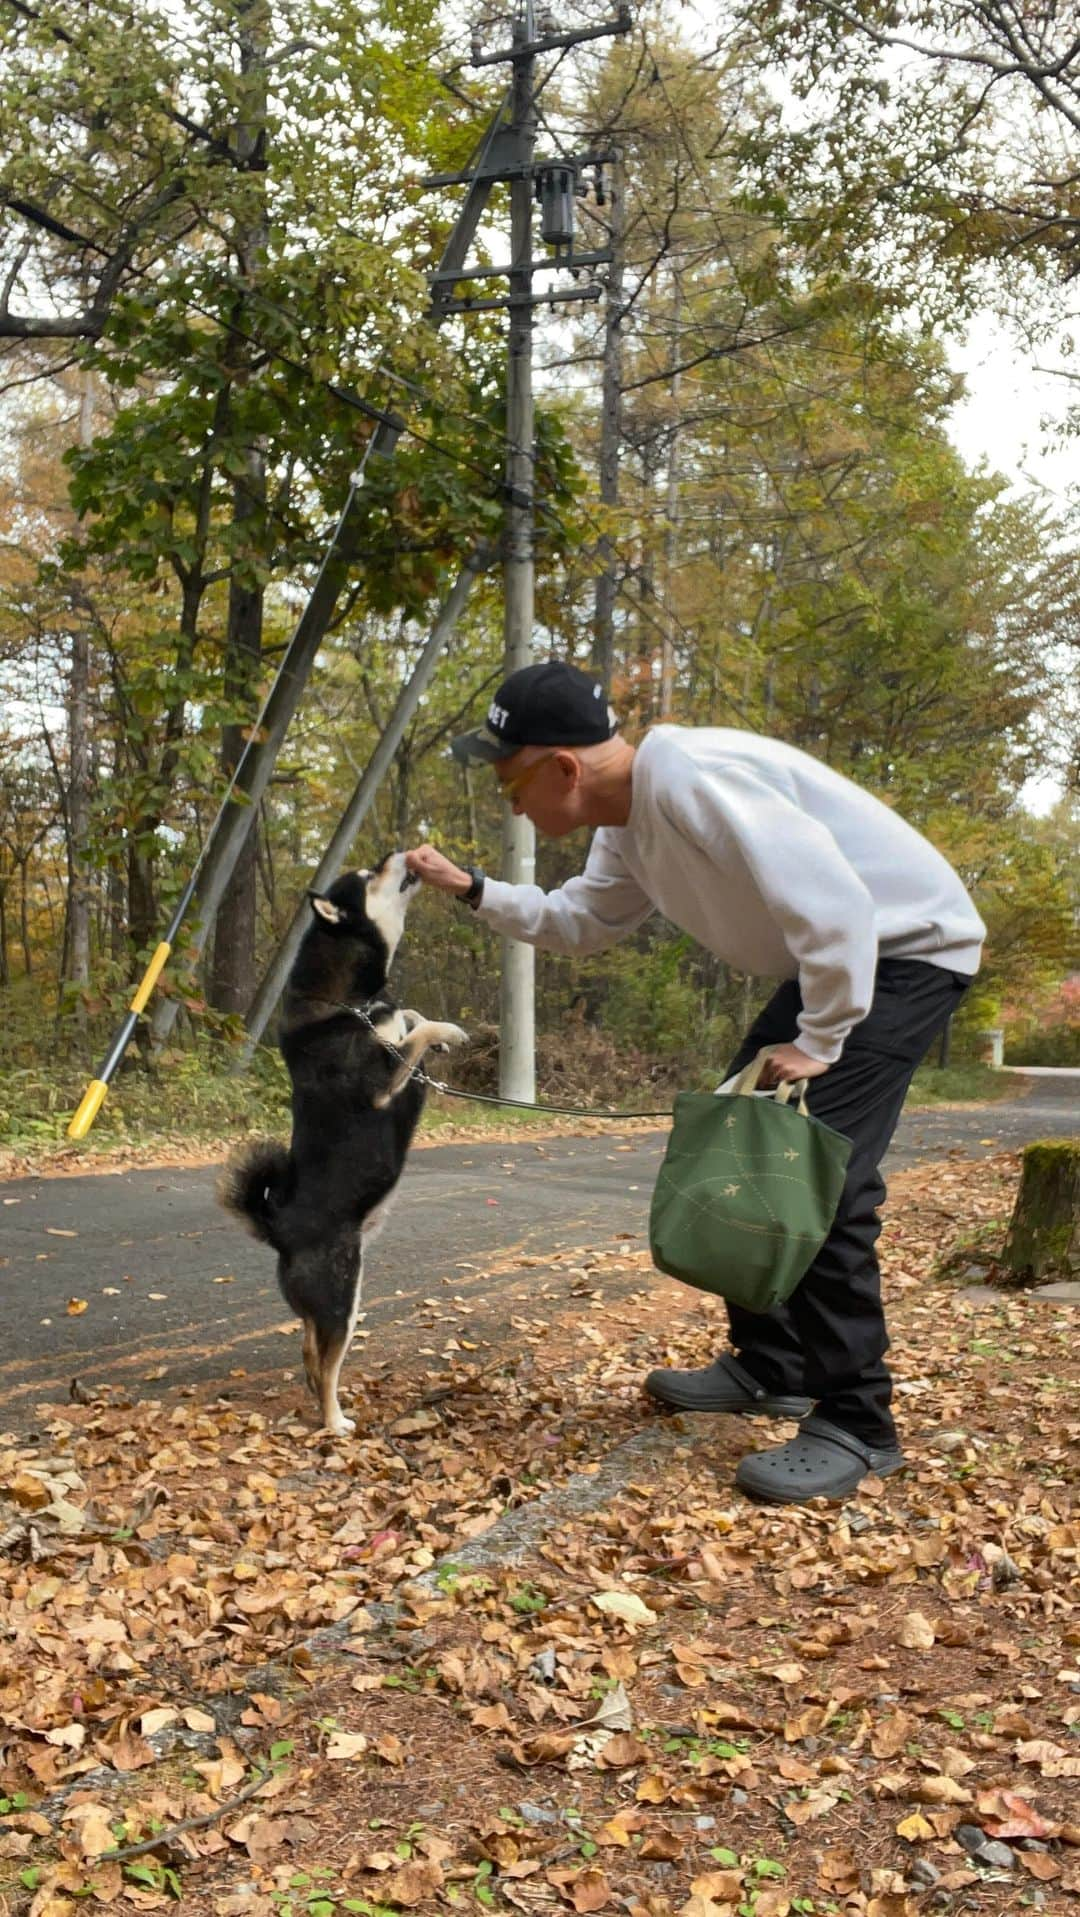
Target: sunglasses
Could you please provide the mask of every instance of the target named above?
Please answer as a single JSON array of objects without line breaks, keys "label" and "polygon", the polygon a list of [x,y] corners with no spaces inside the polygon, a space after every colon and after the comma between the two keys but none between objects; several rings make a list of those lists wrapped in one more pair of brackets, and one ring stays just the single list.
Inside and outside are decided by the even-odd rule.
[{"label": "sunglasses", "polygon": [[500,783],[500,797],[510,805],[516,801],[537,772],[550,761],[554,754],[548,753],[530,765],[514,778]]}]

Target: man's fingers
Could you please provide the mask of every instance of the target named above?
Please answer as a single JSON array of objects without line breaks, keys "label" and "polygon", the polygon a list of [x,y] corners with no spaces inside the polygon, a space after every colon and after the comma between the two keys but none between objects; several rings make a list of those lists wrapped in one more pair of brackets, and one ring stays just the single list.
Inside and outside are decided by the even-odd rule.
[{"label": "man's fingers", "polygon": [[415,874],[423,881],[445,891],[461,890],[463,882],[467,883],[470,876],[434,847],[429,844],[406,851],[407,869]]}]

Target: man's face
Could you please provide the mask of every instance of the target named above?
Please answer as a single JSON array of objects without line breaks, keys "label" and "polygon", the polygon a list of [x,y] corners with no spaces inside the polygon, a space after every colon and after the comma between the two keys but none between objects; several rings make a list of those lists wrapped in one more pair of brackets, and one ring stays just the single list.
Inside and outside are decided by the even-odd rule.
[{"label": "man's face", "polygon": [[577,802],[581,778],[581,764],[571,749],[530,746],[497,763],[495,770],[500,789],[516,816],[525,816],[546,836],[557,838],[567,835],[580,824]]}]

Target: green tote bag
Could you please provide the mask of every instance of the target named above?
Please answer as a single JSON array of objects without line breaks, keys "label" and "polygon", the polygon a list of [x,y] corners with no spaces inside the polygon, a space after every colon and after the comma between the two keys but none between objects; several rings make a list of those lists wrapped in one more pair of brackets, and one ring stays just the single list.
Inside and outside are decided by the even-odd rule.
[{"label": "green tote bag", "polygon": [[673,1126],[650,1208],[650,1238],[653,1261],[661,1271],[751,1312],[764,1313],[790,1297],[826,1239],[837,1210],[851,1149],[850,1141],[808,1114],[803,1080],[794,1101],[787,1083],[772,1098],[754,1095],[768,1052],[766,1047],[740,1075],[730,1093],[681,1093],[675,1099]]}]

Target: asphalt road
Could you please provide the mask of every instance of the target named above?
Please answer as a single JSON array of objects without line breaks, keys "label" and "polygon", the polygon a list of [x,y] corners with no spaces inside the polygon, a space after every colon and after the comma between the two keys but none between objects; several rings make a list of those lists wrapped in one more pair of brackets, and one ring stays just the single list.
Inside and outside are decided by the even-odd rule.
[{"label": "asphalt road", "polygon": [[[299,1364],[297,1329],[276,1289],[273,1255],[253,1241],[214,1203],[215,1169],[165,1169],[0,1183],[0,1295],[4,1304],[0,1368],[0,1431],[26,1429],[41,1402],[65,1400],[73,1377],[85,1386],[121,1385],[137,1398],[196,1380],[281,1372]],[[623,1241],[638,1249],[645,1242],[648,1201],[666,1135],[650,1133],[431,1147],[413,1153],[388,1224],[367,1258],[364,1369],[400,1361],[421,1377],[453,1336],[475,1342],[499,1329],[546,1281],[541,1267],[514,1268],[519,1258]],[[956,1153],[979,1158],[1046,1136],[1080,1136],[1080,1072],[1017,1079],[1017,1096],[993,1105],[910,1113],[902,1122],[886,1165],[894,1169]],[[487,1273],[503,1260],[510,1269],[497,1286]]]}]

